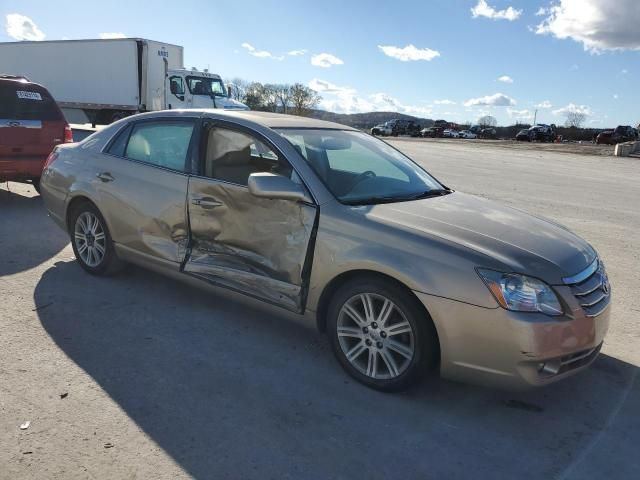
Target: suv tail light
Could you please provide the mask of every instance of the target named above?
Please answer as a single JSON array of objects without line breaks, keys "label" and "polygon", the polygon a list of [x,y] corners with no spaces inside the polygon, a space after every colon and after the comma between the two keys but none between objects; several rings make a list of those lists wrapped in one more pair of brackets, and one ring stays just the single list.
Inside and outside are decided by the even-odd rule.
[{"label": "suv tail light", "polygon": [[59,154],[58,153],[56,149],[54,149],[48,156],[43,166],[43,171],[47,169],[57,158]]},{"label": "suv tail light", "polygon": [[68,124],[65,126],[64,137],[64,143],[72,143],[74,142],[73,137],[73,133],[71,128]]}]

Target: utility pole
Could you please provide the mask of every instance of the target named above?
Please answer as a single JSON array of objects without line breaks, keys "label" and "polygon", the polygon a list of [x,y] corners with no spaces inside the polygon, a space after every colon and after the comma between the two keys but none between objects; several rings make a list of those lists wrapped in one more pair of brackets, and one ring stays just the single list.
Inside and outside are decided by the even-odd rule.
[{"label": "utility pole", "polygon": [[533,125],[536,125],[537,113],[537,108],[534,113],[534,120]]}]

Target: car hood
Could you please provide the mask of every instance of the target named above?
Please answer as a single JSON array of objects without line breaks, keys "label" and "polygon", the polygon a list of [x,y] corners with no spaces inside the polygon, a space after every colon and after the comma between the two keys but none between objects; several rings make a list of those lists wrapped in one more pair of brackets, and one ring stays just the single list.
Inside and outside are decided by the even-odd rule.
[{"label": "car hood", "polygon": [[502,268],[540,278],[552,284],[562,284],[562,277],[574,275],[588,266],[596,257],[596,252],[587,242],[564,227],[549,221],[483,198],[458,192],[443,196],[414,201],[375,205],[367,214],[370,219],[410,229],[421,234],[439,238],[459,244],[487,256],[487,265],[477,265],[492,268]]}]

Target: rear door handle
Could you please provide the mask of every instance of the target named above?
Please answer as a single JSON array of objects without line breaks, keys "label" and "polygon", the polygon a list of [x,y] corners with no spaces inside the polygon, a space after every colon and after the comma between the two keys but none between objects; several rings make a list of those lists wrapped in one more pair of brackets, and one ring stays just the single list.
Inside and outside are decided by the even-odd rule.
[{"label": "rear door handle", "polygon": [[101,172],[97,174],[95,176],[103,182],[110,182],[114,180],[114,177],[108,172]]},{"label": "rear door handle", "polygon": [[199,206],[208,209],[223,206],[223,203],[217,201],[210,197],[194,197],[191,201],[193,205]]}]

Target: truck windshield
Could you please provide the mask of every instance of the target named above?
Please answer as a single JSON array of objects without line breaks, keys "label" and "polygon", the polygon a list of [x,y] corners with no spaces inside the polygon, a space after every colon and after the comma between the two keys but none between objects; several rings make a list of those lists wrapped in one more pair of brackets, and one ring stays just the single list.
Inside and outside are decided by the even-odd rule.
[{"label": "truck windshield", "polygon": [[222,80],[214,78],[191,76],[187,76],[186,78],[189,91],[192,95],[223,96],[227,96],[225,90]]}]

